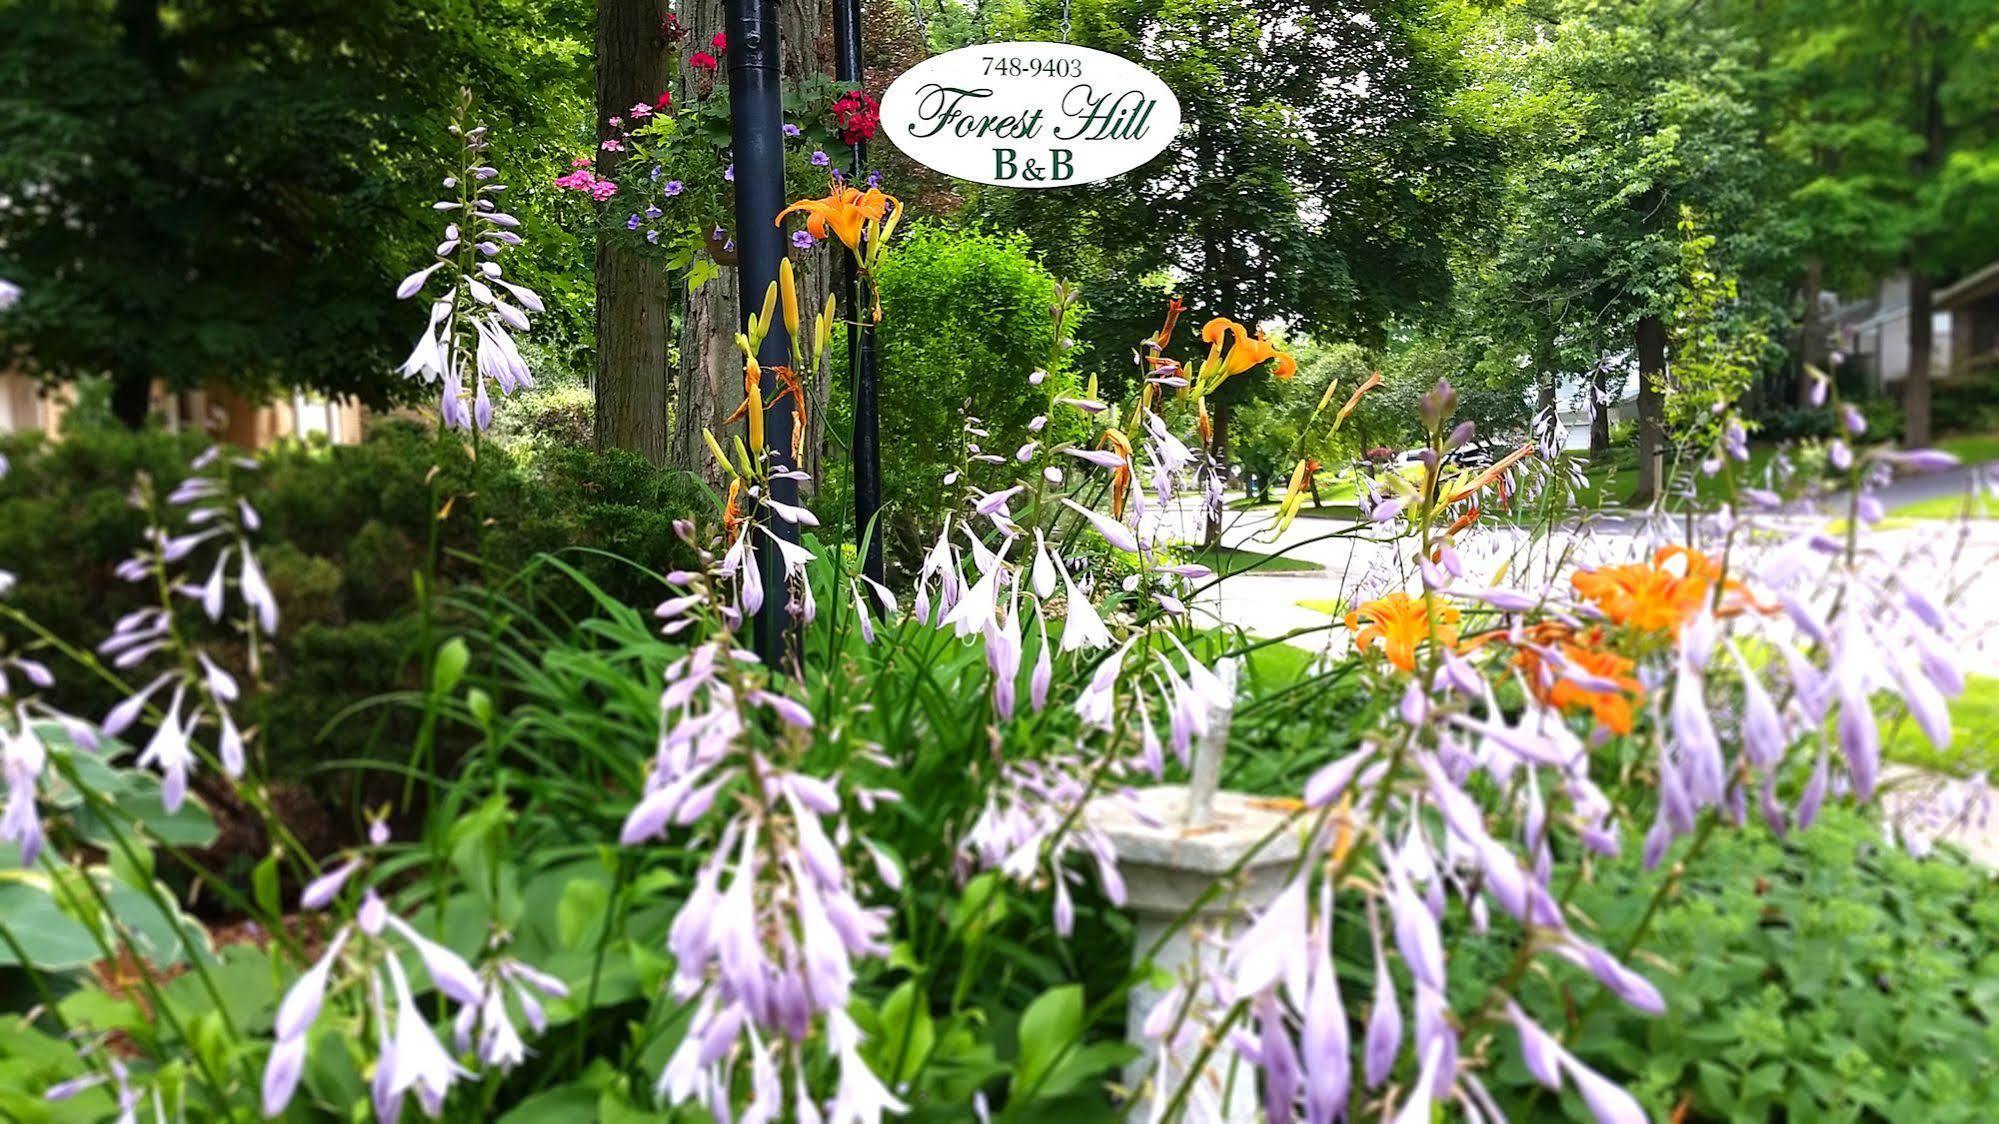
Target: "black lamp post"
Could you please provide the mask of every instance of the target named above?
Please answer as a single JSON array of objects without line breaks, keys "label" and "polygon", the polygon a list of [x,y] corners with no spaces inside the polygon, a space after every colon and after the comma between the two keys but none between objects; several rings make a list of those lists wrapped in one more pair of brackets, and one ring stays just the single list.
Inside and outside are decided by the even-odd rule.
[{"label": "black lamp post", "polygon": [[[866,536],[863,572],[878,583],[884,581],[882,528],[875,523],[881,508],[882,487],[878,427],[878,387],[872,326],[863,314],[857,266],[850,257],[843,264],[846,304],[852,316],[853,327],[848,341],[853,400],[852,468],[855,498],[856,534]],[[836,80],[853,89],[861,89],[864,77],[860,30],[861,0],[833,0]],[[850,177],[858,183],[865,170],[866,146],[863,142],[851,145]]]},{"label": "black lamp post", "polygon": [[[784,236],[774,220],[785,204],[778,28],[774,0],[725,0],[736,217],[734,236],[738,250],[741,318],[760,308],[770,286],[776,282],[785,252]],[[789,363],[789,341],[780,318],[764,337],[757,358],[762,369],[761,392],[766,406],[767,482],[773,498],[787,504],[797,504],[797,482],[779,477],[796,467],[792,455],[794,404],[788,399],[776,403],[779,387],[772,367]],[[760,535],[754,552],[766,595],[755,622],[756,649],[768,667],[780,667],[786,654],[789,623],[782,560],[775,544]],[[763,511],[761,529],[795,543],[796,527]]]}]

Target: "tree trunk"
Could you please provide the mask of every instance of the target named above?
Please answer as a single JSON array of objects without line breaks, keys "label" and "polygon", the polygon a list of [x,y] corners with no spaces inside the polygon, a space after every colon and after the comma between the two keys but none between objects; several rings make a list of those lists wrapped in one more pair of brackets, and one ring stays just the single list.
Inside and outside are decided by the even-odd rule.
[{"label": "tree trunk", "polygon": [[[154,91],[164,96],[164,88],[177,72],[165,45],[159,0],[119,0],[117,11],[124,52],[139,64],[156,86]],[[135,431],[143,427],[150,413],[152,378],[146,357],[135,357],[128,360],[134,367],[114,372],[109,406],[114,417],[127,428]],[[143,168],[150,169],[156,166],[153,148],[142,141],[129,155]],[[172,269],[172,263],[161,263],[168,272]]]},{"label": "tree trunk", "polygon": [[[1933,350],[1933,280],[1919,261],[1921,236],[1917,236],[1910,247],[1909,308],[1909,368],[1904,385],[1903,405],[1905,421],[1903,440],[1909,446],[1925,446],[1932,440],[1931,365]],[[1917,59],[1916,100],[1922,123],[1924,146],[1912,159],[1913,172],[1919,183],[1942,167],[1947,141],[1940,97],[1944,70],[1931,54],[1932,34],[1920,16],[1911,16],[1911,57]]]},{"label": "tree trunk", "polygon": [[724,486],[726,476],[706,449],[702,430],[710,430],[728,448],[722,422],[740,406],[744,398],[743,360],[733,341],[739,305],[737,271],[726,267],[720,274],[687,295],[680,337],[680,352],[669,464],[696,473],[712,487]]},{"label": "tree trunk", "polygon": [[1610,422],[1611,404],[1608,391],[1608,373],[1600,364],[1591,375],[1589,386],[1590,408],[1589,422],[1590,426],[1589,457],[1592,463],[1599,463],[1608,455],[1610,446]]},{"label": "tree trunk", "polygon": [[1554,332],[1551,326],[1537,333],[1532,359],[1537,393],[1533,426],[1537,436],[1542,425],[1547,426],[1549,432],[1559,431],[1558,388],[1558,374],[1555,369],[1554,352]]},{"label": "tree trunk", "polygon": [[[667,340],[670,327],[670,283],[665,266],[650,256],[600,234],[595,255],[597,361],[594,381],[595,445],[600,451],[615,448],[637,451],[653,464],[665,464],[667,447]],[[665,82],[665,55],[658,35],[664,8],[659,0],[599,0],[596,33],[596,106],[599,128],[608,130],[608,118],[628,114],[634,103],[655,101]],[[599,175],[612,175],[619,155],[601,150],[597,153]]]},{"label": "tree trunk", "polygon": [[[1216,471],[1220,473],[1225,487],[1229,479],[1228,460],[1228,432],[1231,407],[1227,402],[1217,402],[1213,404],[1211,419],[1212,423],[1213,441],[1211,453],[1214,459]],[[1222,504],[1207,509],[1203,539],[1203,547],[1212,547],[1219,544],[1222,527],[1222,508],[1226,503],[1225,499]]]},{"label": "tree trunk", "polygon": [[136,431],[143,427],[150,413],[151,379],[142,373],[127,371],[118,374],[113,380],[110,399],[111,412],[118,421],[129,429]]},{"label": "tree trunk", "polygon": [[[680,351],[668,460],[673,466],[697,473],[712,486],[721,487],[725,477],[708,452],[701,432],[707,427],[728,447],[721,423],[743,400],[743,363],[732,337],[741,329],[741,300],[736,269],[726,265],[717,277],[685,294],[685,313],[680,324]],[[813,72],[830,74],[830,50],[819,4],[805,0],[777,0],[782,72],[788,81]],[[828,440],[825,419],[830,400],[827,371],[809,386],[799,467],[814,478],[800,489],[811,493],[823,476]],[[830,286],[837,283],[833,252],[846,253],[829,239],[810,250],[790,250],[797,276],[802,317],[820,311]],[[689,31],[683,51],[709,50],[713,36],[725,28],[722,0],[691,0],[681,8],[682,25]],[[688,97],[726,79],[709,79],[683,65],[677,97]],[[826,193],[826,183],[786,184],[792,198]],[[841,308],[839,315],[851,319],[855,310]],[[749,294],[751,302],[760,303],[763,294]]]},{"label": "tree trunk", "polygon": [[1649,504],[1658,497],[1663,486],[1664,466],[1663,381],[1665,366],[1666,334],[1663,324],[1656,315],[1646,315],[1638,321],[1636,335],[1640,382],[1637,397],[1639,464],[1637,489],[1631,501],[1636,507]]},{"label": "tree trunk", "polygon": [[1912,270],[1909,279],[1908,325],[1909,331],[1908,371],[1903,385],[1903,407],[1905,420],[1904,441],[1911,446],[1926,446],[1932,438],[1931,386],[1931,366],[1934,347],[1933,324],[1933,283],[1926,273]]}]

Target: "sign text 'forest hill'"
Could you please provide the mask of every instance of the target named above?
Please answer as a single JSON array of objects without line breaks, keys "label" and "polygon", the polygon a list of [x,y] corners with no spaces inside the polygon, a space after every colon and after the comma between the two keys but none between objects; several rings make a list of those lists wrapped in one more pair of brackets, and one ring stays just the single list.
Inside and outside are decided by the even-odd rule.
[{"label": "sign text 'forest hill'", "polygon": [[1050,142],[1038,148],[993,144],[993,180],[1004,183],[1017,179],[1058,183],[1074,178],[1074,143],[1138,141],[1146,137],[1158,100],[1139,90],[1098,90],[1084,82],[1071,87],[1060,99],[1060,118],[1050,119],[1042,106],[1011,113],[982,112],[982,103],[995,93],[990,87],[964,88],[932,83],[919,89],[914,111],[916,119],[908,124],[909,135],[918,140],[945,134],[962,139],[1033,141],[1045,138]]}]

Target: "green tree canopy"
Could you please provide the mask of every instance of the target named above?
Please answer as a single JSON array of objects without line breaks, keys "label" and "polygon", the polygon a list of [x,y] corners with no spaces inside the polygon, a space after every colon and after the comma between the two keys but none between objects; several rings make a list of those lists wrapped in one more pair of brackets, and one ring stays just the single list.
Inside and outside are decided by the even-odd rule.
[{"label": "green tree canopy", "polygon": [[[575,0],[509,0],[496,4],[405,5],[379,0],[227,3],[182,0],[21,0],[0,8],[0,271],[27,291],[0,329],[0,354],[49,382],[102,373],[118,377],[121,416],[143,416],[145,386],[155,378],[181,388],[222,381],[256,395],[279,387],[310,387],[381,403],[400,390],[392,372],[420,323],[389,296],[397,278],[428,258],[441,223],[428,209],[446,145],[446,112],[462,85],[476,90],[482,115],[499,126],[495,150],[518,194],[546,182],[587,108],[587,6]],[[573,245],[514,200],[529,220],[525,283],[563,287],[548,266],[578,273]]]}]

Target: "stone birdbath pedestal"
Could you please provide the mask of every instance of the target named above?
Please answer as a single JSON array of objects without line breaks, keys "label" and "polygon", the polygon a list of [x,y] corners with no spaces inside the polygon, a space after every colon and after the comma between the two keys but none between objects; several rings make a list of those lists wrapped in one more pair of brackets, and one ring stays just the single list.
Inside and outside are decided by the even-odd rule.
[{"label": "stone birdbath pedestal", "polygon": [[[1231,708],[1216,708],[1209,733],[1194,746],[1188,785],[1163,785],[1094,801],[1088,810],[1089,822],[1113,844],[1127,892],[1125,907],[1135,918],[1135,965],[1144,980],[1165,973],[1184,984],[1199,981],[1207,973],[1224,971],[1228,940],[1275,898],[1300,851],[1300,833],[1280,830],[1289,813],[1282,803],[1217,789]],[[1185,1120],[1219,1124],[1251,1124],[1262,1119],[1253,1068],[1241,1064],[1227,1040],[1219,1041],[1203,1061],[1201,1036],[1189,1034],[1178,1048],[1145,1039],[1142,1027],[1164,995],[1149,982],[1141,982],[1129,992],[1127,1040],[1142,1053],[1124,1072],[1125,1083],[1139,1103],[1129,1119],[1155,1122],[1198,1061],[1200,1069],[1183,1114]],[[1216,670],[1233,695],[1237,667],[1228,660]]]}]

